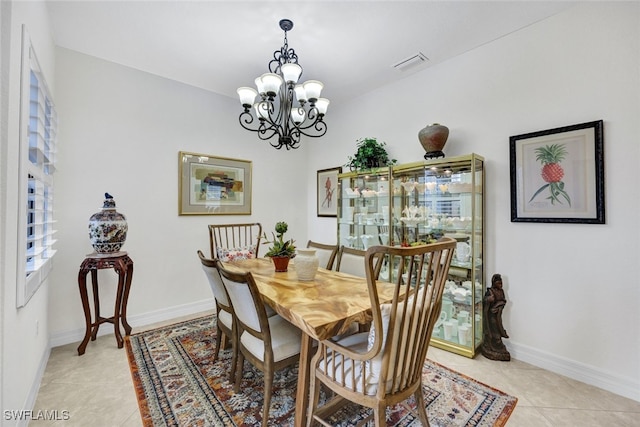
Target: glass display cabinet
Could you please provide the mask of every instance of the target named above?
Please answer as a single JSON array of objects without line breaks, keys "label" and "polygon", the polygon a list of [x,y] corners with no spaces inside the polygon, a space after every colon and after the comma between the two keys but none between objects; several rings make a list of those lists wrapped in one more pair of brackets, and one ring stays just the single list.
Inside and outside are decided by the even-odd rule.
[{"label": "glass display cabinet", "polygon": [[482,342],[482,301],[485,290],[484,253],[484,159],[476,153],[453,158],[424,161],[394,166],[390,174],[391,209],[389,225],[390,243],[396,245],[413,245],[433,242],[444,235],[458,240],[442,302],[442,310],[432,336],[432,345],[469,357],[474,357]]},{"label": "glass display cabinet", "polygon": [[[338,243],[349,247],[366,250],[370,246],[381,244],[388,245],[407,246],[433,242],[443,236],[453,237],[457,243],[442,303],[442,310],[432,336],[432,345],[468,357],[474,357],[482,342],[482,302],[485,290],[484,249],[484,159],[476,153],[453,158],[429,160],[376,169],[366,172],[351,172],[338,175]],[[383,266],[380,275],[380,280],[389,280],[387,271],[394,271]]]},{"label": "glass display cabinet", "polygon": [[365,173],[351,172],[338,175],[338,243],[347,247],[365,250],[370,246],[382,244],[386,245],[390,243],[388,230],[390,217],[389,168],[385,167],[371,170]]}]

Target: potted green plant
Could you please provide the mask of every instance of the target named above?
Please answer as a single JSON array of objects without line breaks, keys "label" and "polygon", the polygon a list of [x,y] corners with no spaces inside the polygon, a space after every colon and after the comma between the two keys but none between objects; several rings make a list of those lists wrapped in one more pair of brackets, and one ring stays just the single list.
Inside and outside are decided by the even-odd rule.
[{"label": "potted green plant", "polygon": [[284,235],[288,229],[288,223],[280,221],[276,223],[275,229],[276,235],[272,231],[273,240],[269,241],[265,232],[263,236],[264,242],[271,245],[265,255],[266,257],[270,257],[274,264],[276,272],[287,272],[289,260],[296,255],[294,241],[294,239],[284,240]]},{"label": "potted green plant", "polygon": [[375,168],[389,166],[394,164],[398,161],[395,159],[390,159],[385,147],[387,142],[378,142],[376,138],[366,137],[358,140],[356,145],[357,149],[354,155],[348,157],[348,162],[345,166],[349,167],[351,171],[363,171]]}]

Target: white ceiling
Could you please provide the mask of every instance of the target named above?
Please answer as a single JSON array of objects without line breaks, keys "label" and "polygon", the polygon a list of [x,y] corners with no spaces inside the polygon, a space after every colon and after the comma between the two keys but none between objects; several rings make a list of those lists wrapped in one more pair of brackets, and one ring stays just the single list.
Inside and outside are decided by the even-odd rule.
[{"label": "white ceiling", "polygon": [[[277,24],[281,18],[290,18],[295,26],[288,34],[289,47],[294,48],[304,71],[302,80],[317,79],[326,83],[323,95],[334,103],[344,101],[485,44],[573,6],[577,2],[539,1],[282,1],[186,1],[125,1],[107,0],[67,1],[47,0],[56,45],[236,98],[236,87],[252,85],[256,76],[268,71],[267,65],[274,52],[282,46],[284,34]],[[423,65],[404,71],[393,69],[392,65],[420,51],[430,60]]]}]

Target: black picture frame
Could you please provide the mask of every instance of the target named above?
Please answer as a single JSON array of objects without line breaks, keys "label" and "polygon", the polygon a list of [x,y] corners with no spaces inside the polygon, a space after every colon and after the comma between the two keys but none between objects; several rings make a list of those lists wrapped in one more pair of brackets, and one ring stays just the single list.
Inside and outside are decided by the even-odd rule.
[{"label": "black picture frame", "polygon": [[[523,134],[510,137],[511,222],[517,222],[605,224],[605,201],[603,120],[589,122]],[[548,162],[558,158],[559,162]]]},{"label": "black picture frame", "polygon": [[336,193],[338,186],[338,176],[342,171],[342,167],[317,170],[317,217],[337,217],[337,199],[339,195]]}]

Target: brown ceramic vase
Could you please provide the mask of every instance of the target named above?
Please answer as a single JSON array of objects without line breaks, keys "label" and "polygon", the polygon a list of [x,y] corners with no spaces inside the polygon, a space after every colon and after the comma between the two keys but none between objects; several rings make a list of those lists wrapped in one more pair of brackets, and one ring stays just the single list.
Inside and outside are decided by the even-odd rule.
[{"label": "brown ceramic vase", "polygon": [[448,138],[449,130],[446,126],[435,123],[436,124],[429,125],[419,131],[418,138],[425,152],[424,158],[427,159],[440,157],[444,157],[443,149]]}]

